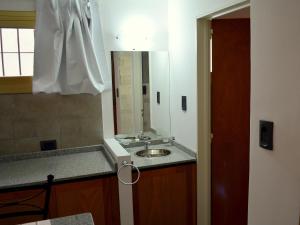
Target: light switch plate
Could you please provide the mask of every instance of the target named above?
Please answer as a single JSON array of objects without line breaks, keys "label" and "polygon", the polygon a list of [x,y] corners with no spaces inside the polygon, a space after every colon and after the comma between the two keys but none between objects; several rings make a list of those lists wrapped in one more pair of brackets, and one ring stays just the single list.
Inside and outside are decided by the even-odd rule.
[{"label": "light switch plate", "polygon": [[187,111],[187,97],[186,96],[182,96],[182,102],[181,100],[182,109],[183,111]]},{"label": "light switch plate", "polygon": [[274,126],[273,122],[269,121],[260,120],[259,137],[259,143],[260,147],[261,147],[267,150],[273,150],[273,126]]}]

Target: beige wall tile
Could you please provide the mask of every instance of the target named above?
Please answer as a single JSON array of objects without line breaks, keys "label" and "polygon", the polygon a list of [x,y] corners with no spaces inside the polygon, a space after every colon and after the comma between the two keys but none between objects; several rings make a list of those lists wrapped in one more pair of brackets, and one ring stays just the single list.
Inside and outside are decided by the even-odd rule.
[{"label": "beige wall tile", "polygon": [[0,154],[11,154],[16,152],[15,149],[15,144],[13,140],[0,140]]},{"label": "beige wall tile", "polygon": [[64,135],[62,136],[61,137],[61,148],[65,148],[78,147],[84,146],[84,144],[82,142],[82,137],[79,136],[81,135]]},{"label": "beige wall tile", "polygon": [[19,119],[30,119],[34,120],[39,119],[45,119],[54,118],[58,116],[59,110],[59,103],[61,98],[59,95],[49,94],[51,95],[43,94],[20,94],[22,95],[17,95],[15,96],[16,118]]},{"label": "beige wall tile", "polygon": [[61,148],[68,148],[77,147],[88,146],[92,145],[103,144],[103,137],[99,136],[95,136],[89,135],[91,136],[84,136],[70,135],[68,136],[63,136],[61,140]]},{"label": "beige wall tile", "polygon": [[81,138],[81,145],[84,146],[92,145],[103,144],[103,140],[102,136],[98,135],[99,136],[85,136]]},{"label": "beige wall tile", "polygon": [[99,95],[96,96],[84,94],[82,95],[78,95],[62,96],[62,98],[60,104],[59,103],[60,117],[66,118],[64,117],[77,116],[85,117],[92,116],[99,116],[99,114],[101,118],[101,96]]},{"label": "beige wall tile", "polygon": [[98,117],[90,117],[88,118],[82,118],[80,121],[81,130],[80,131],[82,136],[98,136],[98,137],[102,136],[102,120]]},{"label": "beige wall tile", "polygon": [[13,138],[13,126],[12,122],[10,118],[5,119],[1,117],[0,120],[0,140],[11,139]]},{"label": "beige wall tile", "polygon": [[15,114],[16,113],[15,108],[15,104],[14,95],[0,95],[0,118],[4,118],[13,117]]},{"label": "beige wall tile", "polygon": [[60,125],[59,121],[56,120],[56,118],[52,119],[43,121],[40,120],[35,122],[36,131],[37,137],[57,136],[60,136]]},{"label": "beige wall tile", "polygon": [[65,117],[62,119],[60,119],[60,132],[61,136],[79,135],[81,134],[81,130],[80,117],[76,117],[72,116],[74,117]]},{"label": "beige wall tile", "polygon": [[33,121],[27,120],[18,120],[13,122],[14,136],[15,140],[26,138],[32,138],[37,136],[36,133],[36,129],[35,125],[36,125]]},{"label": "beige wall tile", "polygon": [[20,139],[15,141],[15,152],[21,153],[32,152],[40,151],[40,139],[38,138],[29,138],[27,139]]},{"label": "beige wall tile", "polygon": [[79,95],[64,96],[52,94],[20,94],[18,95],[0,95],[0,154],[6,154],[6,152],[20,152],[40,151],[40,140],[57,140],[58,148],[75,147],[103,143],[102,132],[101,95],[94,96],[85,94]]}]

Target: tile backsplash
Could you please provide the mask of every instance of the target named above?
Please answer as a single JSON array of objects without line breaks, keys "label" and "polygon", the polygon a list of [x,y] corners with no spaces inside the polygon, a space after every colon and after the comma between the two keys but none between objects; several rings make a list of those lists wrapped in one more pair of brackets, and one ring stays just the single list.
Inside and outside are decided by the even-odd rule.
[{"label": "tile backsplash", "polygon": [[0,154],[19,153],[38,151],[40,150],[40,141],[45,140],[57,140],[57,148],[64,148],[98,144],[103,142],[102,133],[101,95],[94,96],[85,94],[64,96],[55,94],[18,94],[16,95],[0,95]]}]

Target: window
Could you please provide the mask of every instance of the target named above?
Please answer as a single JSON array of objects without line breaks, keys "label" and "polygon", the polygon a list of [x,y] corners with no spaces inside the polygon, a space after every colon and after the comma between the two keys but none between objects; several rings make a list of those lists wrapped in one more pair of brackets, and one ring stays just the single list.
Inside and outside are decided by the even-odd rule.
[{"label": "window", "polygon": [[34,45],[34,29],[7,28],[0,28],[0,75],[5,76],[33,76],[33,67]]},{"label": "window", "polygon": [[15,93],[32,93],[32,87],[33,63],[34,53],[34,34],[35,16],[35,12],[9,11],[0,11],[0,94]]}]

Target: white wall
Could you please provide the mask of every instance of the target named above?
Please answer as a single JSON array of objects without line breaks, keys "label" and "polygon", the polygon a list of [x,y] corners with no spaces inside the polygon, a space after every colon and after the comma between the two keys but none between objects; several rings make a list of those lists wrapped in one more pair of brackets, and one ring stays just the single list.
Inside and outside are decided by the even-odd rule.
[{"label": "white wall", "polygon": [[[249,225],[299,225],[300,203],[300,152],[299,148],[300,126],[300,103],[299,99],[300,95],[300,58],[299,54],[300,50],[300,28],[299,24],[300,16],[299,12],[300,6],[300,0],[288,0],[284,1],[280,0],[251,0],[252,34],[252,67],[251,84],[252,88],[251,101],[251,142],[249,216]],[[274,131],[274,152],[262,150],[258,145],[258,132],[260,119],[262,119],[274,121],[275,126]]]},{"label": "white wall", "polygon": [[[119,51],[132,50],[133,46],[137,50],[141,51],[142,50],[148,51],[153,50],[168,50],[168,17],[166,12],[168,11],[168,0],[142,0],[144,1],[136,0],[98,0],[99,2],[104,38],[104,43],[109,64],[110,66],[110,51]],[[112,91],[108,91],[102,94],[103,109],[102,113],[103,117],[103,126],[104,137],[111,137],[113,134],[113,119],[112,96]],[[143,28],[144,28],[143,23],[132,23],[128,25],[128,21],[132,21],[132,18],[146,23],[151,28],[151,32],[147,34],[147,29],[144,29],[144,33],[138,32]],[[146,35],[150,37],[148,41],[142,42],[143,35]],[[134,34],[124,41],[124,32],[126,36],[127,34]],[[131,37],[135,38],[134,42],[128,41]],[[116,40],[116,36],[120,36],[120,40]],[[142,43],[142,47],[141,44],[136,45],[133,43]]]},{"label": "white wall", "polygon": [[[101,8],[101,12],[104,34],[106,47],[110,50],[116,51],[133,50],[133,48],[140,51],[143,50],[149,51],[150,50],[168,50],[168,0],[99,0]],[[143,38],[143,34],[148,37],[148,41],[138,40]],[[118,41],[115,36],[120,36]]]},{"label": "white wall", "polygon": [[3,10],[18,10],[29,11],[34,10],[35,6],[35,0],[1,0],[0,3],[0,9]]},{"label": "white wall", "polygon": [[[170,110],[169,103],[170,105],[169,99],[170,95],[169,84],[170,84],[169,79],[169,55],[167,51],[163,52],[149,52],[149,67],[150,89],[150,106],[151,128],[155,130],[160,135],[167,137],[170,135]],[[160,93],[160,104],[157,104],[157,94],[158,90]]]},{"label": "white wall", "polygon": [[[244,1],[240,0],[169,0],[169,41],[171,82],[171,133],[176,139],[180,143],[197,152],[197,93],[196,89],[197,79],[197,53],[196,30],[196,19],[208,14]],[[183,112],[181,109],[181,95],[187,96],[187,112]]]}]

